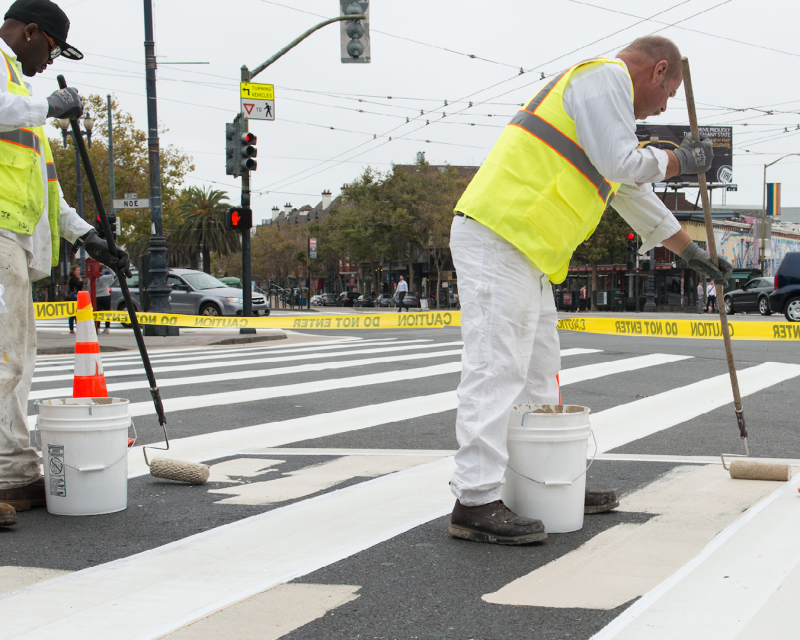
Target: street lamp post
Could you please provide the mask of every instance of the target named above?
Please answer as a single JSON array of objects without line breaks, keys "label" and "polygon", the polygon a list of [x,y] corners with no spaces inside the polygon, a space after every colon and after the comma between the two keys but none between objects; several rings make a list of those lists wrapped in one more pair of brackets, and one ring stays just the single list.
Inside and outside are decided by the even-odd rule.
[{"label": "street lamp post", "polygon": [[798,156],[800,153],[791,153],[786,155],[785,155],[772,162],[764,165],[763,190],[762,194],[761,237],[759,256],[759,261],[762,275],[765,275],[765,271],[766,255],[765,251],[766,247],[766,196],[766,180],[767,168],[790,156]]},{"label": "street lamp post", "polygon": [[[71,121],[66,118],[56,119],[61,132],[64,148],[68,148],[68,139],[72,139],[75,151],[76,161],[77,210],[80,217],[83,218],[83,205],[81,163],[78,147],[75,143],[73,131],[70,129]],[[87,147],[91,148],[91,137],[94,121],[88,111],[83,119],[83,130],[79,130],[80,135],[86,137],[87,143]],[[85,272],[85,249],[81,246],[80,253],[80,263],[81,275],[84,276]]]}]

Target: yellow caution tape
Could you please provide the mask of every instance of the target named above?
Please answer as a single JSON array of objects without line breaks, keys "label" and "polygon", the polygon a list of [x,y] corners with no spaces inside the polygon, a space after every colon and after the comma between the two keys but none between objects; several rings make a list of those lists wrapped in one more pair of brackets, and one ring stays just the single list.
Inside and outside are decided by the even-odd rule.
[{"label": "yellow caution tape", "polygon": [[[460,311],[431,311],[430,312],[408,313],[369,314],[330,316],[272,316],[266,317],[208,316],[144,313],[138,313],[137,317],[140,324],[173,326],[195,328],[318,329],[381,329],[414,328],[439,328],[460,326]],[[126,312],[94,312],[95,321],[122,322],[130,322]]]},{"label": "yellow caution tape", "polygon": [[[461,311],[427,311],[421,312],[375,314],[279,316],[257,317],[214,316],[144,313],[136,314],[140,324],[201,328],[312,329],[407,329],[457,327],[461,325]],[[566,318],[559,321],[558,328],[563,330],[612,335],[676,338],[722,339],[720,320],[652,319],[611,318]],[[800,341],[800,323],[760,321],[729,321],[732,340],[764,340]],[[34,303],[36,319],[57,319],[77,315],[76,302]],[[128,313],[100,311],[93,314],[96,321],[129,323]]]},{"label": "yellow caution tape", "polygon": [[[722,339],[721,324],[719,320],[614,319],[615,318],[573,318],[559,320],[558,329],[601,334],[652,337],[688,338],[701,339]],[[800,340],[800,323],[757,321],[728,321],[732,340]]]}]

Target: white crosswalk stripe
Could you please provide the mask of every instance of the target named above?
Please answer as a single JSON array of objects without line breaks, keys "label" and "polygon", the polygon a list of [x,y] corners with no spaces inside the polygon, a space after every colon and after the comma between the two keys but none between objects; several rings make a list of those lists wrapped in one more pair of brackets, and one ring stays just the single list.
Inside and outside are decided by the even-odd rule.
[{"label": "white crosswalk stripe", "polygon": [[[335,458],[283,474],[277,472],[290,456],[310,455],[302,450],[280,450],[288,445],[429,420],[455,410],[463,342],[405,338],[375,339],[336,338],[307,344],[153,350],[151,356],[169,418],[180,420],[183,412],[225,407],[231,418],[217,429],[172,439],[169,457],[216,464],[208,490],[215,509],[276,504],[276,508],[127,557],[0,597],[0,638],[158,638],[265,590],[343,560],[450,512],[453,502],[447,483],[454,466],[451,450],[416,450],[411,442],[402,449],[317,449],[318,454]],[[665,388],[649,397],[619,403],[590,416],[600,452],[607,452],[656,433],[665,431],[733,403],[726,373]],[[587,348],[563,349],[562,387],[607,380],[612,387],[619,378],[640,371],[655,374],[696,360],[692,352],[626,355]],[[239,410],[248,403],[305,396],[323,398],[345,391],[383,399],[263,422]],[[153,402],[142,399],[148,387],[137,353],[103,354],[107,378],[110,395],[130,394],[132,416],[153,416]],[[72,388],[53,384],[71,380],[71,355],[38,358],[31,400],[69,396]],[[800,377],[800,365],[761,362],[739,370],[742,397],[747,397]],[[149,473],[139,445],[130,450],[127,476],[138,483]],[[556,596],[540,586],[535,597],[568,602],[572,592],[564,587]],[[501,604],[524,602],[524,598],[500,590],[494,601]],[[659,613],[650,612],[629,629],[642,628]],[[371,460],[349,461],[341,456],[369,456]],[[242,388],[219,385],[241,381]],[[414,385],[412,394],[403,385]]]}]

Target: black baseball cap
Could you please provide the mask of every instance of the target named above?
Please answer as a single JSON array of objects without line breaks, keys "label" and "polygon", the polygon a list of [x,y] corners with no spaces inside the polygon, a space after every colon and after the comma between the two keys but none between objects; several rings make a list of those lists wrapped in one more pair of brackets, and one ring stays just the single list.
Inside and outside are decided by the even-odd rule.
[{"label": "black baseball cap", "polygon": [[10,6],[3,19],[14,19],[27,24],[35,24],[58,44],[61,48],[61,55],[72,60],[81,60],[84,56],[80,51],[66,42],[70,24],[69,20],[63,10],[57,5],[49,0],[17,0]]}]

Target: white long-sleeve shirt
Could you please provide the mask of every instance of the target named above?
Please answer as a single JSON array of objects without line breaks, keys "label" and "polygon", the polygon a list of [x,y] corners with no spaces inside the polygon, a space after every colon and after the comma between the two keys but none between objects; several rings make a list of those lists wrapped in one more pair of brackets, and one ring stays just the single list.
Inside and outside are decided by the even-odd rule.
[{"label": "white long-sleeve shirt", "polygon": [[599,172],[609,181],[622,183],[611,205],[644,240],[640,250],[642,254],[678,232],[681,228],[679,223],[653,191],[652,183],[663,181],[667,169],[668,157],[665,151],[652,147],[639,149],[630,82],[627,72],[620,65],[610,63],[579,68],[573,75],[564,92],[564,106],[567,113],[575,122],[578,142]]},{"label": "white long-sleeve shirt", "polygon": [[[0,235],[12,239],[24,249],[27,255],[31,282],[50,275],[52,251],[50,228],[48,216],[48,199],[46,161],[43,152],[40,156],[40,166],[44,188],[44,207],[42,215],[31,236],[15,233],[5,229],[0,229]],[[8,72],[6,66],[0,58],[0,131],[9,131],[24,127],[37,127],[45,124],[48,108],[48,104],[46,98],[20,96],[6,92],[8,84]],[[60,206],[60,236],[72,243],[93,228],[78,215],[65,201],[62,192]],[[14,62],[16,57],[9,47],[0,38],[0,47]],[[15,62],[18,77],[23,78],[21,66]],[[26,83],[29,93],[32,88]]]},{"label": "white long-sleeve shirt", "polygon": [[396,289],[396,293],[404,292],[408,293],[408,286],[407,281],[403,280],[398,282]]}]

